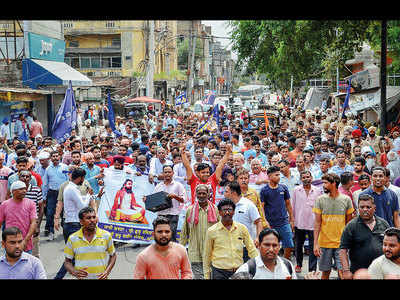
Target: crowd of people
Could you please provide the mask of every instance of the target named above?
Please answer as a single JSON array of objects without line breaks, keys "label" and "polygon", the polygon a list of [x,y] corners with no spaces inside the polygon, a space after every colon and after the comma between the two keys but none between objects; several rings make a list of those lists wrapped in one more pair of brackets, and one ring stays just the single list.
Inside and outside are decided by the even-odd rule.
[{"label": "crowd of people", "polygon": [[[220,107],[218,122],[206,127],[201,125],[214,116],[209,111],[197,115],[188,108],[164,106],[159,110],[151,110],[140,119],[132,115],[116,116],[114,128],[104,113],[99,114],[92,106],[84,112],[78,109],[78,124],[65,142],[59,143],[50,136],[44,136],[42,125],[32,113],[20,116],[10,133],[8,119],[4,119],[0,132],[0,221],[4,254],[0,259],[0,278],[42,279],[48,277],[40,259],[40,240],[54,240],[55,231],[62,229],[65,243],[65,260],[54,279],[62,279],[68,273],[77,278],[106,279],[114,268],[117,257],[112,234],[98,227],[98,209],[104,193],[104,173],[111,169],[125,170],[138,176],[146,176],[150,184],[155,186],[154,192],[165,191],[171,200],[171,207],[158,212],[153,224],[154,241],[138,254],[133,272],[134,279],[297,279],[303,271],[306,279],[330,279],[332,270],[336,270],[339,279],[391,279],[400,277],[400,224],[399,219],[400,175],[400,131],[396,129],[385,135],[380,135],[379,124],[364,121],[358,116],[338,113],[334,108],[307,110],[280,104],[278,120],[266,123],[261,119],[254,118],[251,111],[245,110],[239,115],[230,114],[225,107]],[[115,203],[110,215],[113,220],[130,219],[122,204]],[[183,202],[188,204],[182,228],[177,228]],[[126,189],[133,192],[141,187],[127,182]],[[304,255],[308,256],[308,266],[303,264]],[[40,232],[44,220],[44,234]]]}]

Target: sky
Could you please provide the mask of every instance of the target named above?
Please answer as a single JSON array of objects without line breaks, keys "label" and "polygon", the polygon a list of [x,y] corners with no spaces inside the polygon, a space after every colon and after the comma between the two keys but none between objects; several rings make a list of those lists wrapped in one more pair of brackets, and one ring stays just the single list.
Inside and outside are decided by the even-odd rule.
[{"label": "sky", "polygon": [[[229,34],[230,28],[227,28],[228,22],[227,20],[219,20],[217,21],[207,20],[205,21],[201,21],[203,25],[204,24],[208,26],[211,26],[211,34],[218,37],[227,37],[231,36]],[[229,50],[231,49],[230,40],[228,39],[218,39],[223,47],[225,47]],[[236,60],[237,57],[234,52],[233,54],[232,52],[232,58]]]}]

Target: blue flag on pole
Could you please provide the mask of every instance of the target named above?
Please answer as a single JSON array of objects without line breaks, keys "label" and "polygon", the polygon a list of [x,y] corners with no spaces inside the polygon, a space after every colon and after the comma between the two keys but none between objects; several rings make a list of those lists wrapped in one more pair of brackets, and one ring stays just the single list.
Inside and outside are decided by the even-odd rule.
[{"label": "blue flag on pole", "polygon": [[205,97],[203,100],[203,104],[206,104],[213,105],[215,100],[216,96],[214,91],[210,91]]},{"label": "blue flag on pole", "polygon": [[188,100],[186,96],[186,92],[181,93],[179,96],[178,95],[175,99],[175,105],[178,106],[183,104],[188,103]]},{"label": "blue flag on pole", "polygon": [[69,85],[66,91],[64,99],[56,115],[52,128],[52,137],[56,139],[58,143],[62,143],[69,138],[71,133],[72,129],[75,129],[77,120],[77,111],[75,99],[71,81],[70,80]]},{"label": "blue flag on pole", "polygon": [[218,129],[219,127],[219,104],[215,105],[215,106],[212,112],[213,114],[213,118],[215,119],[217,126]]},{"label": "blue flag on pole", "polygon": [[212,131],[215,129],[218,131],[219,129],[219,104],[215,105],[211,113],[211,114],[205,123],[201,125],[196,134],[204,132],[205,130]]},{"label": "blue flag on pole", "polygon": [[342,119],[345,115],[346,109],[349,108],[350,88],[351,90],[351,78],[349,78],[348,83],[347,89],[347,93],[343,106],[343,108]]},{"label": "blue flag on pole", "polygon": [[107,106],[108,110],[108,116],[109,124],[112,130],[117,137],[121,136],[122,134],[116,129],[115,124],[115,116],[114,114],[112,105],[110,96],[110,92],[108,92],[108,102]]}]

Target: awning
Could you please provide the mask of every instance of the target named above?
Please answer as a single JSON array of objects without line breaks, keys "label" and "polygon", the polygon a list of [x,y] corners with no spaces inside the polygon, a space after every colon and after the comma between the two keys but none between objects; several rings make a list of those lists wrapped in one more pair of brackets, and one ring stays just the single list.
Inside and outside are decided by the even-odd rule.
[{"label": "awning", "polygon": [[132,102],[137,102],[154,103],[161,103],[161,100],[157,99],[150,98],[145,96],[140,96],[142,97],[133,98],[125,100],[125,102],[129,103]]},{"label": "awning", "polygon": [[70,80],[72,82],[72,86],[92,86],[92,80],[87,77],[67,64],[63,62],[39,60],[35,59],[25,59],[22,61],[23,75],[23,85],[29,86],[31,88],[35,89],[39,85],[59,85],[68,86]]},{"label": "awning", "polygon": [[24,101],[33,101],[46,99],[46,96],[53,93],[52,91],[43,90],[31,89],[24,88],[6,87],[0,87],[0,100],[7,101],[7,102]]}]

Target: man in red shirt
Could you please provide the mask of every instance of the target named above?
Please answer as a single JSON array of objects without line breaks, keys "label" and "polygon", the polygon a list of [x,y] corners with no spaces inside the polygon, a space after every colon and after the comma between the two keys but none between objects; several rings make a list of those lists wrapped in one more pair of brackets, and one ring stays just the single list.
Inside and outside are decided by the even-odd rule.
[{"label": "man in red shirt", "polygon": [[134,279],[192,279],[193,275],[187,252],[184,246],[172,241],[172,232],[169,219],[159,215],[153,222],[153,234],[155,242],[138,254],[133,276]]},{"label": "man in red shirt", "polygon": [[354,170],[353,174],[354,184],[350,191],[353,193],[354,192],[357,190],[361,189],[361,188],[358,182],[358,178],[362,175],[364,174],[369,176],[369,174],[364,171],[365,166],[366,162],[364,158],[362,157],[356,157],[354,161]]},{"label": "man in red shirt", "polygon": [[35,161],[31,156],[28,160],[27,167],[27,169],[32,175],[36,180],[37,184],[40,187],[38,188],[42,188],[42,184],[43,182],[41,176],[37,173],[33,171],[34,165],[35,165]]},{"label": "man in red shirt", "polygon": [[205,163],[201,163],[198,165],[196,170],[198,174],[198,176],[195,175],[186,154],[186,145],[181,145],[180,150],[183,164],[186,170],[187,181],[191,188],[191,195],[192,205],[195,201],[195,190],[198,184],[205,184],[211,187],[212,195],[210,195],[212,199],[213,204],[215,204],[215,199],[216,189],[219,182],[220,182],[223,168],[227,162],[232,152],[232,145],[228,144],[226,152],[224,156],[219,163],[214,173],[210,177],[211,169],[210,165]]},{"label": "man in red shirt", "polygon": [[36,116],[33,116],[33,121],[30,126],[30,136],[31,138],[35,138],[38,134],[43,135],[43,128],[42,124],[38,121]]}]

